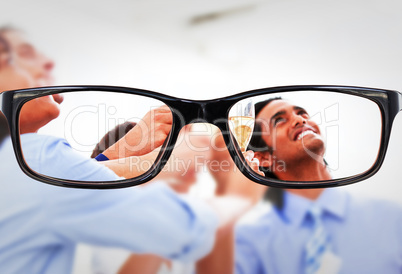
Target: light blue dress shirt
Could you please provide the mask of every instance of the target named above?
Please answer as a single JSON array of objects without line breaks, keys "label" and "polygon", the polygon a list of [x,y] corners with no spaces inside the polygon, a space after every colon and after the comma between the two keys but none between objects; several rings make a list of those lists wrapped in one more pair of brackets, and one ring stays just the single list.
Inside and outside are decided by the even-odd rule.
[{"label": "light blue dress shirt", "polygon": [[[341,261],[340,273],[347,274],[354,273],[371,273],[375,274],[382,273],[402,273],[402,211],[400,207],[387,201],[373,200],[365,198],[356,197],[340,189],[326,189],[315,203],[324,209],[323,218],[324,228],[329,233],[333,252]],[[236,273],[246,274],[299,274],[303,274],[303,251],[306,243],[311,235],[311,219],[305,217],[307,211],[310,207],[312,202],[302,197],[285,192],[284,208],[281,212],[274,208],[253,224],[242,225],[237,228],[236,235]]]},{"label": "light blue dress shirt", "polygon": [[[80,242],[95,245],[124,248],[139,253],[144,252],[155,253],[168,258],[186,261],[193,261],[203,256],[212,248],[217,222],[216,214],[204,203],[179,196],[163,183],[153,183],[148,186],[127,188],[114,190],[91,190],[63,188],[45,184],[31,179],[21,172],[13,152],[10,139],[6,139],[0,149],[1,162],[0,167],[1,180],[0,201],[0,273],[71,273],[76,244]],[[74,174],[75,179],[90,179],[95,177],[103,179],[115,179],[116,175],[93,160],[78,156],[60,139],[52,137],[44,137],[34,134],[27,134],[22,136],[24,142],[34,144],[25,148],[26,155],[35,155],[41,162],[40,166],[34,168],[40,171],[51,171],[55,177],[63,176],[61,166],[65,169],[70,169],[69,175]],[[76,162],[80,162],[81,172],[76,172]],[[52,153],[52,147],[58,147],[57,153]]]}]

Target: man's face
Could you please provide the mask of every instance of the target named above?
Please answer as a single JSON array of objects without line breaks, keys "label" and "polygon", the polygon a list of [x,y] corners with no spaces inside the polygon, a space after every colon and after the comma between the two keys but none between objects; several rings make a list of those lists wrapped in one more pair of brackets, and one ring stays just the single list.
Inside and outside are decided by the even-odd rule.
[{"label": "man's face", "polygon": [[[9,62],[3,64],[0,68],[0,72],[2,80],[0,84],[0,91],[16,89],[39,87],[53,84],[52,70],[54,65],[51,60],[36,50],[35,47],[24,38],[23,34],[18,31],[10,30],[2,33],[2,35],[9,45]],[[37,130],[55,118],[59,115],[59,105],[63,100],[62,96],[58,95],[47,96],[32,100],[25,104],[21,110],[20,117],[20,129],[21,133],[37,132]]]},{"label": "man's face", "polygon": [[321,136],[320,130],[317,124],[311,120],[309,115],[306,110],[301,107],[291,104],[284,100],[274,100],[264,107],[257,118],[262,123],[263,139],[269,147],[273,149],[272,155],[275,161],[284,161],[287,165],[308,159],[318,155],[323,155],[325,151],[324,143]]},{"label": "man's face", "polygon": [[13,65],[24,73],[30,78],[31,83],[33,87],[38,87],[52,85],[53,81],[52,72],[54,65],[53,61],[38,51],[36,49],[24,36],[21,32],[12,30],[3,32],[4,39],[5,38],[9,44],[10,52],[10,59]]}]

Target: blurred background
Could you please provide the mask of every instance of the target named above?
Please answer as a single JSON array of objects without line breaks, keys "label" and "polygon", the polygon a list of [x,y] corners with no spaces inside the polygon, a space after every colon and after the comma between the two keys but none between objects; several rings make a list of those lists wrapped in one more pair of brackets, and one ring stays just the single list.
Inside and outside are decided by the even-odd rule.
[{"label": "blurred background", "polygon": [[[25,31],[40,49],[56,61],[55,73],[56,85],[87,84],[127,86],[156,91],[170,95],[192,99],[212,99],[254,89],[282,85],[309,84],[328,84],[353,85],[402,90],[402,2],[398,0],[340,0],[336,1],[254,0],[195,1],[191,0],[77,0],[61,1],[39,0],[1,0],[0,5],[1,14],[0,25],[9,24]],[[402,116],[395,121],[386,159],[380,172],[366,181],[345,187],[350,190],[402,202],[402,181],[400,175],[402,168]],[[75,272],[85,273],[85,256],[80,256]],[[206,171],[198,176],[207,183],[209,175]]]}]

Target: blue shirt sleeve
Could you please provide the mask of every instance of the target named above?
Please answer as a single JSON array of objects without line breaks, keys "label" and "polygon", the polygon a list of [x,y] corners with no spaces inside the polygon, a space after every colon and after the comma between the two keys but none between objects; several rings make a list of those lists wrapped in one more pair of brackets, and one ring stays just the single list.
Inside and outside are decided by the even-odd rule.
[{"label": "blue shirt sleeve", "polygon": [[[54,186],[43,201],[53,238],[57,242],[82,242],[90,244],[125,248],[135,252],[145,252],[157,254],[164,257],[185,261],[193,261],[207,254],[212,247],[218,222],[216,215],[210,207],[200,201],[180,196],[163,183],[152,183],[145,186],[111,190],[100,190],[68,189]],[[96,161],[77,154],[62,138],[36,135],[22,136],[24,145],[23,149],[28,163],[33,170],[46,175],[61,178],[90,181],[115,180],[121,179],[110,170],[101,165]]]},{"label": "blue shirt sleeve", "polygon": [[137,253],[153,253],[168,258],[187,262],[196,260],[207,254],[211,250],[214,240],[215,231],[217,227],[217,218],[212,210],[205,204],[179,196],[165,184],[155,182],[148,186],[113,190],[83,190],[67,189],[58,195],[53,195],[47,202],[46,208],[51,216],[50,225],[55,240],[87,243],[87,244],[125,248]]},{"label": "blue shirt sleeve", "polygon": [[21,144],[25,160],[31,169],[36,172],[50,177],[73,180],[84,181],[111,181],[122,180],[122,178],[118,177],[114,172],[100,164],[95,160],[80,154],[73,150],[66,140],[57,137],[34,134],[25,134],[21,136]]}]

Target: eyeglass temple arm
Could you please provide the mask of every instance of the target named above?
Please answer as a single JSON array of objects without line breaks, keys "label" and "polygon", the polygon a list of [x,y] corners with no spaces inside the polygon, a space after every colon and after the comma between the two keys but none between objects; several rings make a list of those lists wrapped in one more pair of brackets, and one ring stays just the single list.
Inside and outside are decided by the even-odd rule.
[{"label": "eyeglass temple arm", "polygon": [[6,93],[9,93],[6,91],[0,91],[0,113],[1,117],[3,115],[7,118],[9,118],[8,115],[11,111],[10,111],[12,107],[8,102],[9,101],[7,97],[7,95],[11,95]]},{"label": "eyeglass temple arm", "polygon": [[[8,107],[2,104],[6,104],[5,103],[3,98],[5,98],[4,93],[0,91],[0,127],[5,127],[6,129],[4,130],[9,130],[10,127],[9,122],[6,116],[5,111],[6,113],[6,107]],[[4,131],[3,130],[3,128],[0,128],[0,132]]]},{"label": "eyeglass temple arm", "polygon": [[10,134],[9,125],[8,127],[8,122],[3,112],[3,95],[4,94],[0,93],[0,145],[6,136]]},{"label": "eyeglass temple arm", "polygon": [[402,93],[398,91],[397,94],[398,92],[398,98],[399,108],[399,112],[402,111]]},{"label": "eyeglass temple arm", "polygon": [[0,91],[0,112],[3,113],[3,92]]}]

